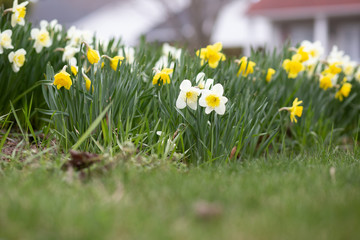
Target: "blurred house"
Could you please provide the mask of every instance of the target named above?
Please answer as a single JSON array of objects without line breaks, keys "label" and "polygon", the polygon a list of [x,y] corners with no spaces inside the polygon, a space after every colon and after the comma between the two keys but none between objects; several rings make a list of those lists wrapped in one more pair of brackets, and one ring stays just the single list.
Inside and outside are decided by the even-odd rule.
[{"label": "blurred house", "polygon": [[100,38],[107,39],[114,37],[120,37],[125,44],[135,45],[143,33],[149,41],[181,43],[187,45],[191,49],[198,48],[210,43],[222,42],[225,50],[234,54],[244,53],[249,54],[250,46],[261,47],[267,42],[270,34],[271,25],[267,19],[261,16],[251,17],[245,16],[252,0],[60,0],[40,0],[32,6],[30,20],[36,23],[43,19],[49,20],[56,19],[67,27],[74,25],[79,28],[89,30],[97,33]]},{"label": "blurred house", "polygon": [[336,45],[354,60],[360,60],[360,0],[262,0],[252,4],[247,13],[252,17],[262,16],[268,18],[271,22],[271,32],[269,44],[273,46],[281,46],[287,39],[291,39],[293,43],[298,43],[304,40],[316,41],[320,40],[328,52],[333,45]]}]

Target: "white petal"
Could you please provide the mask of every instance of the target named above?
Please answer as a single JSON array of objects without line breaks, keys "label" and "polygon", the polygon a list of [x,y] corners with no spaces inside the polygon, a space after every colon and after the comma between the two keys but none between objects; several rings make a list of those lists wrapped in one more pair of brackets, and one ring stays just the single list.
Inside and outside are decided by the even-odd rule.
[{"label": "white petal", "polygon": [[11,19],[11,26],[14,27],[15,27],[16,23],[17,23],[16,19],[17,19],[15,15],[16,14],[12,14]]},{"label": "white petal", "polygon": [[200,97],[199,101],[199,105],[203,107],[207,107],[206,100],[205,101],[205,96],[204,95]]},{"label": "white petal", "polygon": [[205,73],[201,72],[199,74],[198,72],[196,79],[196,83],[198,83],[204,79],[205,77]]},{"label": "white petal", "polygon": [[191,82],[189,80],[185,79],[186,80],[183,80],[180,86],[180,89],[183,91],[189,91],[191,87]]},{"label": "white petal", "polygon": [[43,47],[42,45],[35,43],[35,45],[34,46],[37,53],[40,53]]},{"label": "white petal", "polygon": [[35,28],[31,30],[31,37],[32,39],[36,39],[36,37],[37,37],[39,33],[39,29]]},{"label": "white petal", "polygon": [[26,54],[26,50],[22,49],[20,49],[15,52],[18,54],[25,55]]},{"label": "white petal", "polygon": [[224,91],[223,88],[223,86],[219,83],[215,85],[214,85],[211,90],[215,92],[213,93],[215,93],[220,96],[222,96]]},{"label": "white petal", "polygon": [[223,96],[220,98],[221,100],[220,99],[221,103],[225,104],[226,102],[227,104],[228,100],[226,97]]},{"label": "white petal", "polygon": [[211,89],[209,88],[213,85],[214,79],[207,79],[206,83],[205,84],[205,89]]},{"label": "white petal", "polygon": [[179,109],[182,109],[186,107],[186,103],[180,95],[179,94],[179,98],[178,96],[176,103],[176,107]]},{"label": "white petal", "polygon": [[20,68],[14,63],[12,64],[12,68],[14,72],[18,72]]},{"label": "white petal", "polygon": [[9,36],[10,38],[12,35],[12,30],[8,30],[10,29],[6,30],[1,34],[5,34]]},{"label": "white petal", "polygon": [[209,107],[206,107],[205,112],[206,114],[210,114],[214,109]]},{"label": "white petal", "polygon": [[215,108],[216,113],[220,115],[223,115],[225,112],[225,108],[226,110],[225,104],[220,103],[220,105],[219,106]]},{"label": "white petal", "polygon": [[8,56],[9,62],[12,63],[13,61],[14,56],[14,52],[10,52]]},{"label": "white petal", "polygon": [[41,20],[40,23],[40,28],[43,29],[47,28],[49,24],[48,21],[44,20]]},{"label": "white petal", "polygon": [[0,54],[4,53],[3,52],[3,49],[1,45],[0,46]]},{"label": "white petal", "polygon": [[191,109],[196,110],[197,108],[197,102],[190,102],[192,103],[188,102],[188,105]]}]

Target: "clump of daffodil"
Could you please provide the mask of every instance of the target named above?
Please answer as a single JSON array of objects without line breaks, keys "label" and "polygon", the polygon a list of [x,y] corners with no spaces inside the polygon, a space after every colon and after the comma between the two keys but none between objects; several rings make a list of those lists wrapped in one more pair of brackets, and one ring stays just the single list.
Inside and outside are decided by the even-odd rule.
[{"label": "clump of daffodil", "polygon": [[67,88],[65,89],[69,90],[72,84],[72,81],[70,77],[70,74],[66,72],[66,70],[67,66],[65,65],[61,71],[54,76],[54,80],[53,84],[59,89],[62,87]]},{"label": "clump of daffodil", "polygon": [[332,74],[325,74],[327,75],[322,75],[320,78],[320,88],[321,88],[325,90],[329,89],[327,88],[332,88],[333,86],[333,82],[332,80],[335,76]]},{"label": "clump of daffodil", "polygon": [[292,56],[291,60],[289,59],[285,59],[282,66],[286,70],[288,74],[288,78],[296,78],[299,73],[304,70],[304,67],[302,63],[301,62],[301,58],[302,58],[300,54],[296,54]]},{"label": "clump of daffodil", "polygon": [[201,72],[197,74],[196,81],[197,86],[200,90],[204,90],[205,89],[209,90],[210,88],[213,84],[214,80],[212,79],[207,79],[205,82],[204,78],[205,80],[205,73]]},{"label": "clump of daffodil", "polygon": [[206,48],[202,48],[196,52],[196,55],[200,57],[201,59],[201,65],[202,65],[207,62],[211,68],[216,68],[218,65],[220,61],[225,61],[226,59],[225,55],[219,51],[223,50],[222,49],[222,44],[219,42],[212,45],[208,45]]},{"label": "clump of daffodil", "polygon": [[6,30],[2,32],[0,30],[0,54],[2,54],[4,49],[12,49],[14,48],[12,44],[12,40],[11,38],[12,34],[12,30]]},{"label": "clump of daffodil", "polygon": [[31,30],[31,38],[35,40],[34,45],[34,47],[37,53],[40,53],[44,47],[50,47],[52,43],[49,33],[45,28],[37,29],[39,28],[35,28]]},{"label": "clump of daffodil", "polygon": [[277,72],[272,68],[268,68],[266,76],[266,82],[270,82],[272,78],[272,76]]},{"label": "clump of daffodil", "polygon": [[248,58],[244,56],[240,60],[236,60],[240,67],[238,72],[237,75],[238,77],[241,73],[242,75],[242,76],[246,77],[249,75],[247,74],[252,74],[256,65],[256,63],[252,61],[248,60]]},{"label": "clump of daffodil", "polygon": [[15,52],[11,51],[8,56],[9,62],[12,63],[12,68],[14,72],[18,72],[22,66],[23,66],[26,59],[25,60],[26,51],[24,49],[20,49],[16,51]]},{"label": "clump of daffodil", "polygon": [[343,101],[344,96],[345,98],[349,96],[352,86],[352,84],[345,82],[337,92],[336,91],[335,98],[339,100],[339,101]]},{"label": "clump of daffodil", "polygon": [[85,43],[86,45],[87,50],[87,54],[88,62],[89,60],[90,64],[94,64],[98,63],[100,59],[100,55],[98,51],[93,49],[94,48],[92,48],[86,43]]},{"label": "clump of daffodil", "polygon": [[199,100],[199,105],[203,107],[205,107],[205,114],[209,114],[214,110],[217,114],[222,115],[224,114],[226,109],[225,104],[227,103],[228,99],[222,95],[224,91],[222,85],[218,83],[213,86],[210,90],[203,90],[201,96]]},{"label": "clump of daffodil", "polygon": [[293,122],[297,123],[296,115],[297,117],[301,117],[302,115],[303,110],[303,106],[298,106],[304,101],[298,101],[298,98],[294,98],[296,99],[293,102],[293,103],[292,107],[284,107],[278,110],[281,111],[286,110],[290,112],[290,118],[291,122]]},{"label": "clump of daffodil", "polygon": [[152,83],[154,85],[170,84],[170,73],[171,75],[173,71],[174,70],[169,68],[165,68],[160,71],[156,69],[155,68],[156,73],[153,78]]},{"label": "clump of daffodil", "polygon": [[25,22],[24,17],[25,19],[26,11],[26,7],[28,3],[28,1],[23,2],[20,4],[18,4],[18,0],[14,0],[12,10],[11,23],[12,27],[15,27],[16,23],[17,24],[24,26]]},{"label": "clump of daffodil", "polygon": [[188,80],[183,80],[183,81],[180,86],[180,92],[176,102],[176,106],[178,109],[182,109],[188,106],[192,109],[195,110],[197,109],[197,101],[199,94],[200,96],[200,91],[198,88],[192,87],[192,85],[190,81]]}]

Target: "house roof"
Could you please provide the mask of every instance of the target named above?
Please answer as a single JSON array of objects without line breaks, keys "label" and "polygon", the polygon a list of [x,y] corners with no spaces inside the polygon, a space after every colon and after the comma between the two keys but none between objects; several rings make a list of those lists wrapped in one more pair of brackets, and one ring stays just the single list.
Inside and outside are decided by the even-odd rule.
[{"label": "house roof", "polygon": [[263,15],[268,17],[279,18],[285,17],[286,18],[291,17],[289,18],[307,17],[316,14],[339,15],[360,15],[360,0],[261,0],[253,4],[252,4],[247,13],[251,15]]}]

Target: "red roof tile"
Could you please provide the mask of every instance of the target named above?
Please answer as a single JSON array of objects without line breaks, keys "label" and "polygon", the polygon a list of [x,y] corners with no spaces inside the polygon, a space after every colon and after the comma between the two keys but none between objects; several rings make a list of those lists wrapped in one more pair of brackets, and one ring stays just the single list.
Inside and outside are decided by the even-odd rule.
[{"label": "red roof tile", "polygon": [[296,10],[298,11],[301,9],[310,9],[314,10],[316,9],[320,11],[340,7],[341,10],[347,9],[354,10],[353,7],[359,10],[360,6],[360,0],[261,0],[251,5],[248,11],[249,14],[265,14],[269,12],[275,12]]}]

